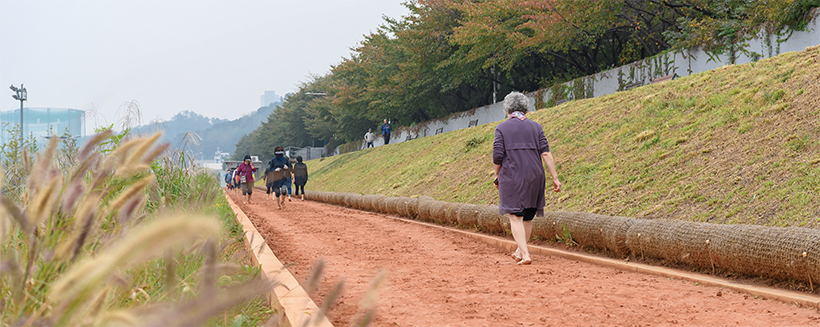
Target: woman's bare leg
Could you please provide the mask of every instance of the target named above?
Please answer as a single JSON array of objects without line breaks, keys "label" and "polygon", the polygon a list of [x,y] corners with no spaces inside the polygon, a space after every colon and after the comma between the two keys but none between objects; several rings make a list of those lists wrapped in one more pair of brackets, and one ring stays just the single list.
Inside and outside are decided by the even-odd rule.
[{"label": "woman's bare leg", "polygon": [[511,214],[509,214],[511,232],[515,241],[518,246],[518,250],[515,251],[520,254],[520,259],[519,264],[527,264],[531,262],[531,258],[528,250],[527,243],[526,232],[523,217],[519,217]]}]

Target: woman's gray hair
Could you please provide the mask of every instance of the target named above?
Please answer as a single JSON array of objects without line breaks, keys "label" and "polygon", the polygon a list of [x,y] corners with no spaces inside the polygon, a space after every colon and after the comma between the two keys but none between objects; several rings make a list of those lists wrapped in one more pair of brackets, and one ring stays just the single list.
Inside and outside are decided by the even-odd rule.
[{"label": "woman's gray hair", "polygon": [[503,108],[506,114],[512,113],[516,111],[519,111],[523,113],[527,113],[529,106],[529,99],[523,94],[519,92],[510,92],[504,99],[503,104]]}]

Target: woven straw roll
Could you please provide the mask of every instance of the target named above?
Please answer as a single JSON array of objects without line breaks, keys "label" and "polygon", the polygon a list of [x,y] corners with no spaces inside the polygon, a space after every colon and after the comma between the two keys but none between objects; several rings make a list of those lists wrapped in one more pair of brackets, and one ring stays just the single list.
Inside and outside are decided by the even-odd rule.
[{"label": "woven straw roll", "polygon": [[406,203],[411,198],[405,197],[394,197],[394,198],[396,209],[395,208],[396,213],[394,214],[404,217],[406,217],[406,213],[405,206],[406,208]]},{"label": "woven straw roll", "polygon": [[437,222],[446,222],[446,218],[445,211],[449,208],[451,204],[447,202],[441,201],[429,201],[430,208],[429,209],[430,220]]},{"label": "woven straw roll", "polygon": [[457,208],[457,221],[459,225],[466,227],[477,227],[479,224],[479,210],[481,206],[470,204],[463,204]]},{"label": "woven straw roll", "polygon": [[419,201],[418,198],[400,198],[401,205],[400,206],[400,215],[408,218],[415,219],[418,215],[418,205]]},{"label": "woven straw roll", "polygon": [[430,197],[426,196],[421,196],[423,197],[419,197],[418,204],[418,212],[417,219],[423,221],[432,222],[436,221],[432,218],[431,209],[435,202],[437,201]]},{"label": "woven straw roll", "polygon": [[449,224],[454,224],[452,225],[458,224],[458,209],[465,204],[459,203],[449,203],[444,209],[444,221]]},{"label": "woven straw roll", "polygon": [[505,231],[501,224],[501,220],[509,220],[502,215],[498,214],[498,207],[493,205],[484,205],[482,206],[477,206],[478,215],[478,219],[477,223],[481,230],[488,233],[499,234]]},{"label": "woven straw roll", "polygon": [[362,209],[365,210],[375,212],[379,212],[378,201],[381,197],[384,197],[381,195],[365,195],[364,197],[363,195],[362,205]]}]

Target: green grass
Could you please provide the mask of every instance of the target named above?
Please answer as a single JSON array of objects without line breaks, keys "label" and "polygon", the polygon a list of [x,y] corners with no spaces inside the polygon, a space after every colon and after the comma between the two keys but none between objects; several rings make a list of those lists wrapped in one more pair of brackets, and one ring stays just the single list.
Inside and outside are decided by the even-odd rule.
[{"label": "green grass", "polygon": [[[729,66],[668,82],[595,98],[576,101],[530,113],[528,117],[542,124],[551,147],[564,188],[561,194],[547,193],[547,210],[595,212],[610,215],[675,219],[719,223],[740,223],[765,225],[819,227],[820,210],[820,126],[817,102],[820,97],[820,48],[814,47],[802,52],[790,53],[751,64]],[[446,201],[482,204],[497,204],[497,194],[492,182],[491,148],[495,122],[471,128],[307,162],[311,174],[307,189],[393,196],[427,196]]]},{"label": "green grass", "polygon": [[[108,149],[96,148],[67,165],[55,165],[53,159],[65,158],[53,147],[40,153],[36,160],[3,167],[3,171],[38,171],[25,179],[23,192],[10,197],[17,188],[3,188],[0,223],[0,325],[102,325],[159,324],[255,326],[263,324],[273,313],[257,289],[265,289],[256,283],[260,274],[258,267],[252,266],[243,246],[243,231],[222,194],[216,179],[209,175],[182,168],[167,157],[155,161],[154,139],[137,138]],[[199,312],[185,306],[201,308]]]}]

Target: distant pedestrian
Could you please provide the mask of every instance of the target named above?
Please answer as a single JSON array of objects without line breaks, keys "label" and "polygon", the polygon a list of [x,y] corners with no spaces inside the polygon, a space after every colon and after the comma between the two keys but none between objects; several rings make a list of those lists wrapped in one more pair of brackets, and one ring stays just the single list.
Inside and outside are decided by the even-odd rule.
[{"label": "distant pedestrian", "polygon": [[368,132],[364,135],[364,139],[366,142],[366,148],[374,147],[373,143],[376,139],[376,137],[374,133],[373,134],[372,129],[368,129]]},{"label": "distant pedestrian", "polygon": [[239,178],[242,190],[242,196],[247,195],[247,202],[245,203],[251,204],[251,196],[253,192],[254,180],[253,172],[257,172],[257,168],[253,164],[249,155],[245,155],[244,159],[242,164],[240,164],[236,171]]},{"label": "distant pedestrian", "polygon": [[503,108],[509,119],[497,125],[493,147],[493,160],[496,179],[494,183],[499,192],[499,214],[508,214],[510,221],[510,228],[518,248],[512,255],[519,265],[531,264],[532,260],[528,250],[527,243],[531,235],[533,216],[542,216],[545,204],[545,176],[542,158],[552,178],[553,190],[559,193],[561,189],[561,183],[558,178],[553,158],[541,125],[526,118],[529,102],[526,96],[518,92],[513,92],[504,97]]},{"label": "distant pedestrian", "polygon": [[226,172],[224,180],[226,185],[226,187],[228,190],[232,190],[233,188],[233,176],[232,178],[233,169],[230,169]]},{"label": "distant pedestrian", "polygon": [[232,174],[232,180],[233,184],[234,194],[239,194],[240,190],[240,184],[241,186],[240,179],[240,178],[237,172],[236,168],[234,168]]},{"label": "distant pedestrian", "polygon": [[271,198],[270,194],[272,193],[272,180],[270,180],[269,176],[272,176],[270,166],[269,166],[265,168],[265,169],[262,177],[266,187],[266,200],[270,200]]},{"label": "distant pedestrian", "polygon": [[285,184],[290,174],[292,168],[288,158],[284,155],[285,153],[282,146],[276,146],[274,149],[274,158],[272,158],[269,164],[269,168],[271,172],[267,180],[271,182],[271,188],[274,193],[278,208],[283,210],[285,201],[283,194],[282,188]]},{"label": "distant pedestrian", "polygon": [[389,144],[391,132],[392,132],[392,128],[390,124],[387,119],[384,119],[384,123],[382,126],[382,135],[384,139],[384,143],[385,145]]},{"label": "distant pedestrian", "polygon": [[297,163],[293,167],[293,172],[295,188],[295,194],[298,198],[300,195],[300,187],[301,189],[301,200],[304,200],[304,196],[305,192],[304,187],[308,179],[308,173],[306,164],[303,163],[303,159],[301,156],[297,156],[296,159]]},{"label": "distant pedestrian", "polygon": [[[291,197],[292,191],[292,185],[293,181],[292,176],[292,170],[289,170],[286,174],[286,180],[284,186],[286,187],[287,191],[287,198],[288,202],[292,201]],[[289,161],[290,159],[286,156],[285,155],[285,159]]]}]

